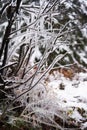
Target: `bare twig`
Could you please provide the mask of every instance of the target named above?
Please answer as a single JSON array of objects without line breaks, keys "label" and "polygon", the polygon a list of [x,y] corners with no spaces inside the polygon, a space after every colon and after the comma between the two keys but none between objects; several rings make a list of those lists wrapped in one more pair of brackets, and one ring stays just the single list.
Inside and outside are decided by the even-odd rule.
[{"label": "bare twig", "polygon": [[0,11],[0,19],[1,17],[2,16],[4,11],[6,8],[11,2],[11,0],[5,4]]},{"label": "bare twig", "polygon": [[5,67],[0,68],[0,71],[6,68],[8,68],[12,66],[17,64],[17,62],[15,62],[10,64],[3,66]]}]

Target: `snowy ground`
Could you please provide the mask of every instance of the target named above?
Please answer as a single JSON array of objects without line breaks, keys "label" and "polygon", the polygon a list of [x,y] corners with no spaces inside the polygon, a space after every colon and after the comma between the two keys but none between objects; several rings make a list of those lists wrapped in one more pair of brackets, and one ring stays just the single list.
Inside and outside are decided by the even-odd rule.
[{"label": "snowy ground", "polygon": [[[50,83],[49,81],[47,88],[48,86],[49,90],[54,91],[54,92],[56,95],[58,99],[61,103],[61,106],[64,111],[66,111],[66,114],[70,117],[74,119],[78,122],[85,122],[84,125],[84,126],[87,125],[87,73],[84,73],[80,72],[82,73],[77,73],[73,79],[71,80],[63,76],[61,76],[53,78],[55,76],[50,76]],[[86,119],[86,123],[85,121]],[[82,124],[83,126],[83,123]]]},{"label": "snowy ground", "polygon": [[[33,121],[33,125],[36,125],[36,119],[37,121],[37,122],[46,124],[54,126],[59,127],[61,129],[64,126],[64,128],[68,126],[66,125],[65,127],[64,124],[61,128],[61,124],[59,122],[59,126],[57,125],[58,121],[57,123],[54,119],[55,116],[62,119],[65,123],[67,119],[68,120],[68,124],[70,124],[69,129],[70,130],[70,127],[74,128],[74,130],[79,130],[79,128],[82,130],[87,127],[87,75],[86,71],[85,73],[83,72],[77,73],[71,78],[66,77],[58,71],[54,71],[53,73],[49,74],[46,76],[44,78],[34,89],[29,92],[29,97],[31,101],[30,103],[26,103],[26,107],[22,113],[21,116],[25,118],[23,119],[28,119],[28,122],[31,118]],[[26,98],[26,94],[23,98],[22,96],[22,102],[26,102],[24,99]],[[32,117],[32,113],[36,115],[34,115]],[[75,129],[74,127],[75,125]]]}]

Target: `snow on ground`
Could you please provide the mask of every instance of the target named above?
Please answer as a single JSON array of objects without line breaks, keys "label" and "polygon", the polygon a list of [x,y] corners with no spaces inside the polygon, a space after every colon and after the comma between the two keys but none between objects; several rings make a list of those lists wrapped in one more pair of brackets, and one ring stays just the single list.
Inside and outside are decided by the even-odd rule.
[{"label": "snow on ground", "polygon": [[[77,121],[81,122],[83,120],[87,119],[87,73],[84,73],[80,72],[82,73],[77,73],[73,79],[71,81],[70,79],[63,76],[64,75],[58,76],[59,77],[53,79],[53,77],[51,74],[49,77],[50,80],[47,87],[49,91],[54,91],[54,92],[56,95],[58,99],[61,103],[61,106],[62,110],[66,111],[66,114],[70,117],[76,120]],[[85,127],[87,127],[87,123],[85,123]]]},{"label": "snow on ground", "polygon": [[[86,88],[87,84],[87,81],[83,81],[87,79],[84,78],[87,77],[87,74],[79,73],[81,74],[77,74],[76,77],[78,76],[78,77],[77,81],[76,79],[73,79],[73,81],[63,77],[60,77],[60,79],[53,80],[49,82],[48,86],[52,87],[53,90],[56,91],[57,95],[58,93],[58,99],[60,96],[61,100],[66,100],[67,102],[67,106],[68,104],[68,102],[75,102],[77,98],[78,99],[81,98],[81,97],[86,100],[87,100],[87,86]],[[66,87],[64,89],[63,91],[60,87],[59,89],[59,85],[61,85],[61,84]]]},{"label": "snow on ground", "polygon": [[[78,124],[78,126],[82,129],[87,127],[87,89],[87,73],[79,72],[81,73],[76,73],[72,78],[68,78],[63,75],[64,74],[59,73],[59,71],[55,71],[55,73],[50,73],[44,77],[44,78],[35,88],[30,91],[29,96],[29,97],[31,100],[30,102],[26,104],[26,107],[24,111],[22,112],[21,116],[27,119],[32,119],[32,117],[31,113],[35,113],[35,115],[34,119],[41,123],[41,121],[45,123],[50,125],[51,124],[50,120],[51,121],[54,123],[51,125],[57,125],[52,121],[54,120],[53,115],[57,114],[56,115],[66,121],[68,119],[73,119],[71,120],[75,122],[72,124]],[[27,102],[23,100],[26,98],[26,94],[24,98],[22,98],[22,102]],[[28,112],[28,114],[25,113]],[[38,76],[37,77],[38,79]],[[35,121],[34,122],[35,124]]]}]

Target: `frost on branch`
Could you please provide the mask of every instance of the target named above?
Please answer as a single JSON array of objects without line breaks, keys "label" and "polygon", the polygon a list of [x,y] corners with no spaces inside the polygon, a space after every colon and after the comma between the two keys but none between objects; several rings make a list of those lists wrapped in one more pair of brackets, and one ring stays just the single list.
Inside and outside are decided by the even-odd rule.
[{"label": "frost on branch", "polygon": [[[4,69],[4,74],[6,85],[5,87],[6,91],[12,90],[11,91],[13,95],[7,95],[7,96],[12,102],[7,105],[7,109],[5,109],[5,112],[9,112],[15,109],[19,110],[22,105],[22,111],[20,111],[20,118],[22,118],[26,121],[30,123],[34,126],[38,126],[44,124],[48,126],[56,127],[60,129],[67,127],[72,128],[70,127],[78,128],[80,127],[79,122],[85,120],[86,114],[86,109],[83,116],[81,113],[82,108],[78,109],[73,103],[75,99],[72,94],[71,101],[72,105],[68,106],[67,99],[66,95],[67,95],[69,87],[66,82],[68,82],[71,88],[75,89],[75,83],[78,87],[80,85],[78,79],[78,73],[76,79],[74,79],[74,75],[73,68],[68,70],[68,67],[73,65],[77,62],[71,50],[71,37],[74,30],[70,25],[73,24],[73,20],[68,20],[65,24],[61,23],[58,19],[60,16],[59,10],[61,5],[65,2],[64,0],[60,1],[56,0],[50,3],[44,0],[44,2],[40,1],[40,3],[36,5],[35,2],[30,3],[26,4],[22,2],[21,5],[20,12],[17,16],[17,20],[14,21],[12,33],[11,31],[9,38],[10,39],[6,64],[3,69]],[[71,58],[72,64],[64,66],[64,59],[67,63],[69,58]],[[79,120],[74,118],[73,109],[79,116]],[[73,85],[71,80],[75,80]],[[61,93],[65,90],[65,95]],[[73,95],[78,97],[78,95]]]}]

